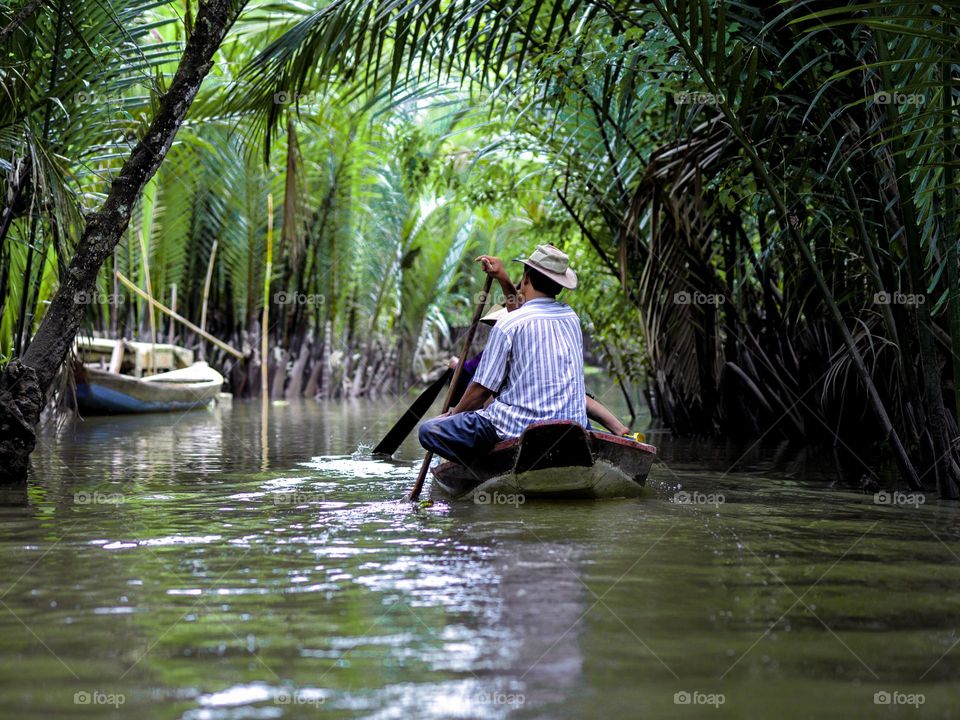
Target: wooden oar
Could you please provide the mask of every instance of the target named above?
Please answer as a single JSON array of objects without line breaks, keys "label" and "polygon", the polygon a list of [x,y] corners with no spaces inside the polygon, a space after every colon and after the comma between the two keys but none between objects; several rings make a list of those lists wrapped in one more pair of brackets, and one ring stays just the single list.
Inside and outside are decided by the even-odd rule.
[{"label": "wooden oar", "polygon": [[[483,289],[479,297],[471,325],[467,334],[461,354],[442,408],[441,413],[445,413],[449,409],[453,395],[457,387],[458,380],[471,346],[491,288],[493,277],[488,275]],[[414,486],[407,497],[408,500],[415,501],[419,496],[423,486],[428,468],[433,456],[432,451],[428,451],[424,459]]]},{"label": "wooden oar", "polygon": [[448,368],[439,378],[423,391],[373,450],[373,454],[392,455],[421,419],[437,397],[453,373],[453,369]]}]

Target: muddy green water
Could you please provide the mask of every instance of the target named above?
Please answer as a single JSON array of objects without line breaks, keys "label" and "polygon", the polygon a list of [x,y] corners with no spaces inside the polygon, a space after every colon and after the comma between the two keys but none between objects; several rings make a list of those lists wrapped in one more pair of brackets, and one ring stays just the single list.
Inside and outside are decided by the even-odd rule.
[{"label": "muddy green water", "polygon": [[[835,471],[811,454],[726,447],[649,438],[663,450],[641,499],[492,506],[440,502],[419,509],[398,501],[410,485],[421,452],[411,439],[392,462],[375,461],[356,449],[374,444],[397,416],[397,405],[381,403],[273,405],[264,433],[258,403],[168,417],[94,419],[43,435],[26,504],[0,509],[0,718],[577,718],[582,717],[749,718],[958,717],[960,709],[960,513],[956,504],[877,505],[872,496],[829,487]],[[678,489],[705,504],[672,503]]]}]

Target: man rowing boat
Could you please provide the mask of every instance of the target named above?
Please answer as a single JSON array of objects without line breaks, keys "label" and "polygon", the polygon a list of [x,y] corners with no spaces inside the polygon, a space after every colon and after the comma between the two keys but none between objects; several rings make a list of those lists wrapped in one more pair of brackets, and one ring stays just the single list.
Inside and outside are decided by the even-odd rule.
[{"label": "man rowing boat", "polygon": [[[586,411],[588,419],[598,422],[611,433],[622,436],[635,437],[630,431],[629,427],[623,424],[614,413],[589,393],[586,393]],[[483,350],[478,355],[465,362],[452,395],[451,403],[455,405],[463,395],[466,389],[473,378],[481,362]],[[480,322],[492,327],[509,312],[510,308],[497,304],[489,313],[481,318]],[[504,275],[506,279],[501,281],[505,296],[509,297],[511,293],[517,293],[509,279]],[[481,256],[477,259],[484,263],[485,270],[489,267],[486,263],[499,260],[488,256]],[[459,361],[455,356],[450,359],[450,369],[455,368]],[[492,396],[486,403],[492,402]]]},{"label": "man rowing boat", "polygon": [[[421,425],[419,436],[421,446],[445,458],[468,465],[500,440],[518,437],[530,423],[546,420],[570,420],[588,427],[584,385],[582,336],[579,319],[573,309],[555,299],[562,290],[577,288],[577,278],[569,263],[567,255],[552,245],[541,245],[523,262],[524,272],[519,289],[523,304],[494,325],[477,371],[457,405],[448,412]],[[484,269],[502,281],[506,274],[498,258],[488,258]],[[493,401],[485,407],[486,402],[494,396]]]}]

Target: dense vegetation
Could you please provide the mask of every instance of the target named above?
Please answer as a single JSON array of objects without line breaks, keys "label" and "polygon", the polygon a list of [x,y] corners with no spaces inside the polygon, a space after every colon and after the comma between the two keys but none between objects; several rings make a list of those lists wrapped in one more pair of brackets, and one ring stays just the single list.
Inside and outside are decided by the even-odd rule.
[{"label": "dense vegetation", "polygon": [[[268,299],[273,393],[347,396],[401,389],[439,362],[452,325],[463,324],[480,279],[470,260],[481,251],[511,255],[545,240],[569,250],[586,283],[568,299],[583,313],[599,353],[619,372],[646,383],[653,412],[677,432],[753,440],[779,436],[844,448],[869,476],[877,469],[864,452],[880,443],[890,447],[906,482],[956,497],[960,472],[957,423],[960,334],[956,196],[957,3],[648,3],[335,0],[331,2],[250,2],[241,11],[159,172],[147,183],[122,240],[100,272],[99,291],[85,296],[88,326],[102,332],[199,342],[154,314],[114,279],[116,270],[190,319],[251,353],[230,372],[235,391],[258,386],[262,306]],[[7,359],[20,355],[40,323],[85,228],[84,214],[96,209],[152,117],[175,69],[198,10],[192,2],[71,3],[43,0],[1,10],[4,103],[0,112],[0,156],[4,203],[0,265],[0,348]],[[265,283],[268,222],[278,234]]]}]

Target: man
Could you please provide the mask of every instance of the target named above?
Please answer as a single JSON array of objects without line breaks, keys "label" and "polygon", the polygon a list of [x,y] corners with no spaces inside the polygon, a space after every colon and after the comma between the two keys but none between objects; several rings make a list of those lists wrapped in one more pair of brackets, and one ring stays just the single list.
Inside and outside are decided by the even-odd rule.
[{"label": "man", "polygon": [[[529,258],[520,261],[525,267],[518,294],[524,299],[521,306],[493,325],[479,368],[457,405],[447,413],[422,424],[419,433],[421,445],[445,458],[468,465],[500,440],[519,436],[528,425],[538,421],[554,419],[571,420],[587,427],[583,366],[582,336],[579,319],[572,309],[555,299],[562,290],[577,288],[577,276],[569,266],[568,256],[552,245],[540,245]],[[491,262],[484,262],[485,271],[497,278],[503,287],[512,287],[501,262],[496,258],[486,258]],[[485,402],[495,395],[495,399],[485,408]]]},{"label": "man", "polygon": [[[628,426],[624,425],[609,409],[588,393],[586,397],[586,412],[589,419],[599,423],[610,432],[617,435],[633,437]],[[458,378],[457,385],[453,393],[452,403],[456,404],[463,395],[478,369],[482,358],[483,350],[477,356],[465,361],[464,366]],[[500,320],[507,316],[508,312],[520,306],[518,301],[514,307],[496,305],[479,321],[492,327]],[[499,262],[499,259],[488,256],[480,256],[477,260],[484,263],[485,270],[489,267],[488,262],[493,261]],[[511,293],[516,294],[516,290],[511,283],[508,290],[505,286],[504,291],[505,296],[509,298]],[[458,363],[458,357],[451,357],[448,365],[452,370]],[[508,278],[505,282],[510,283]],[[492,396],[488,402],[492,401]]]}]

